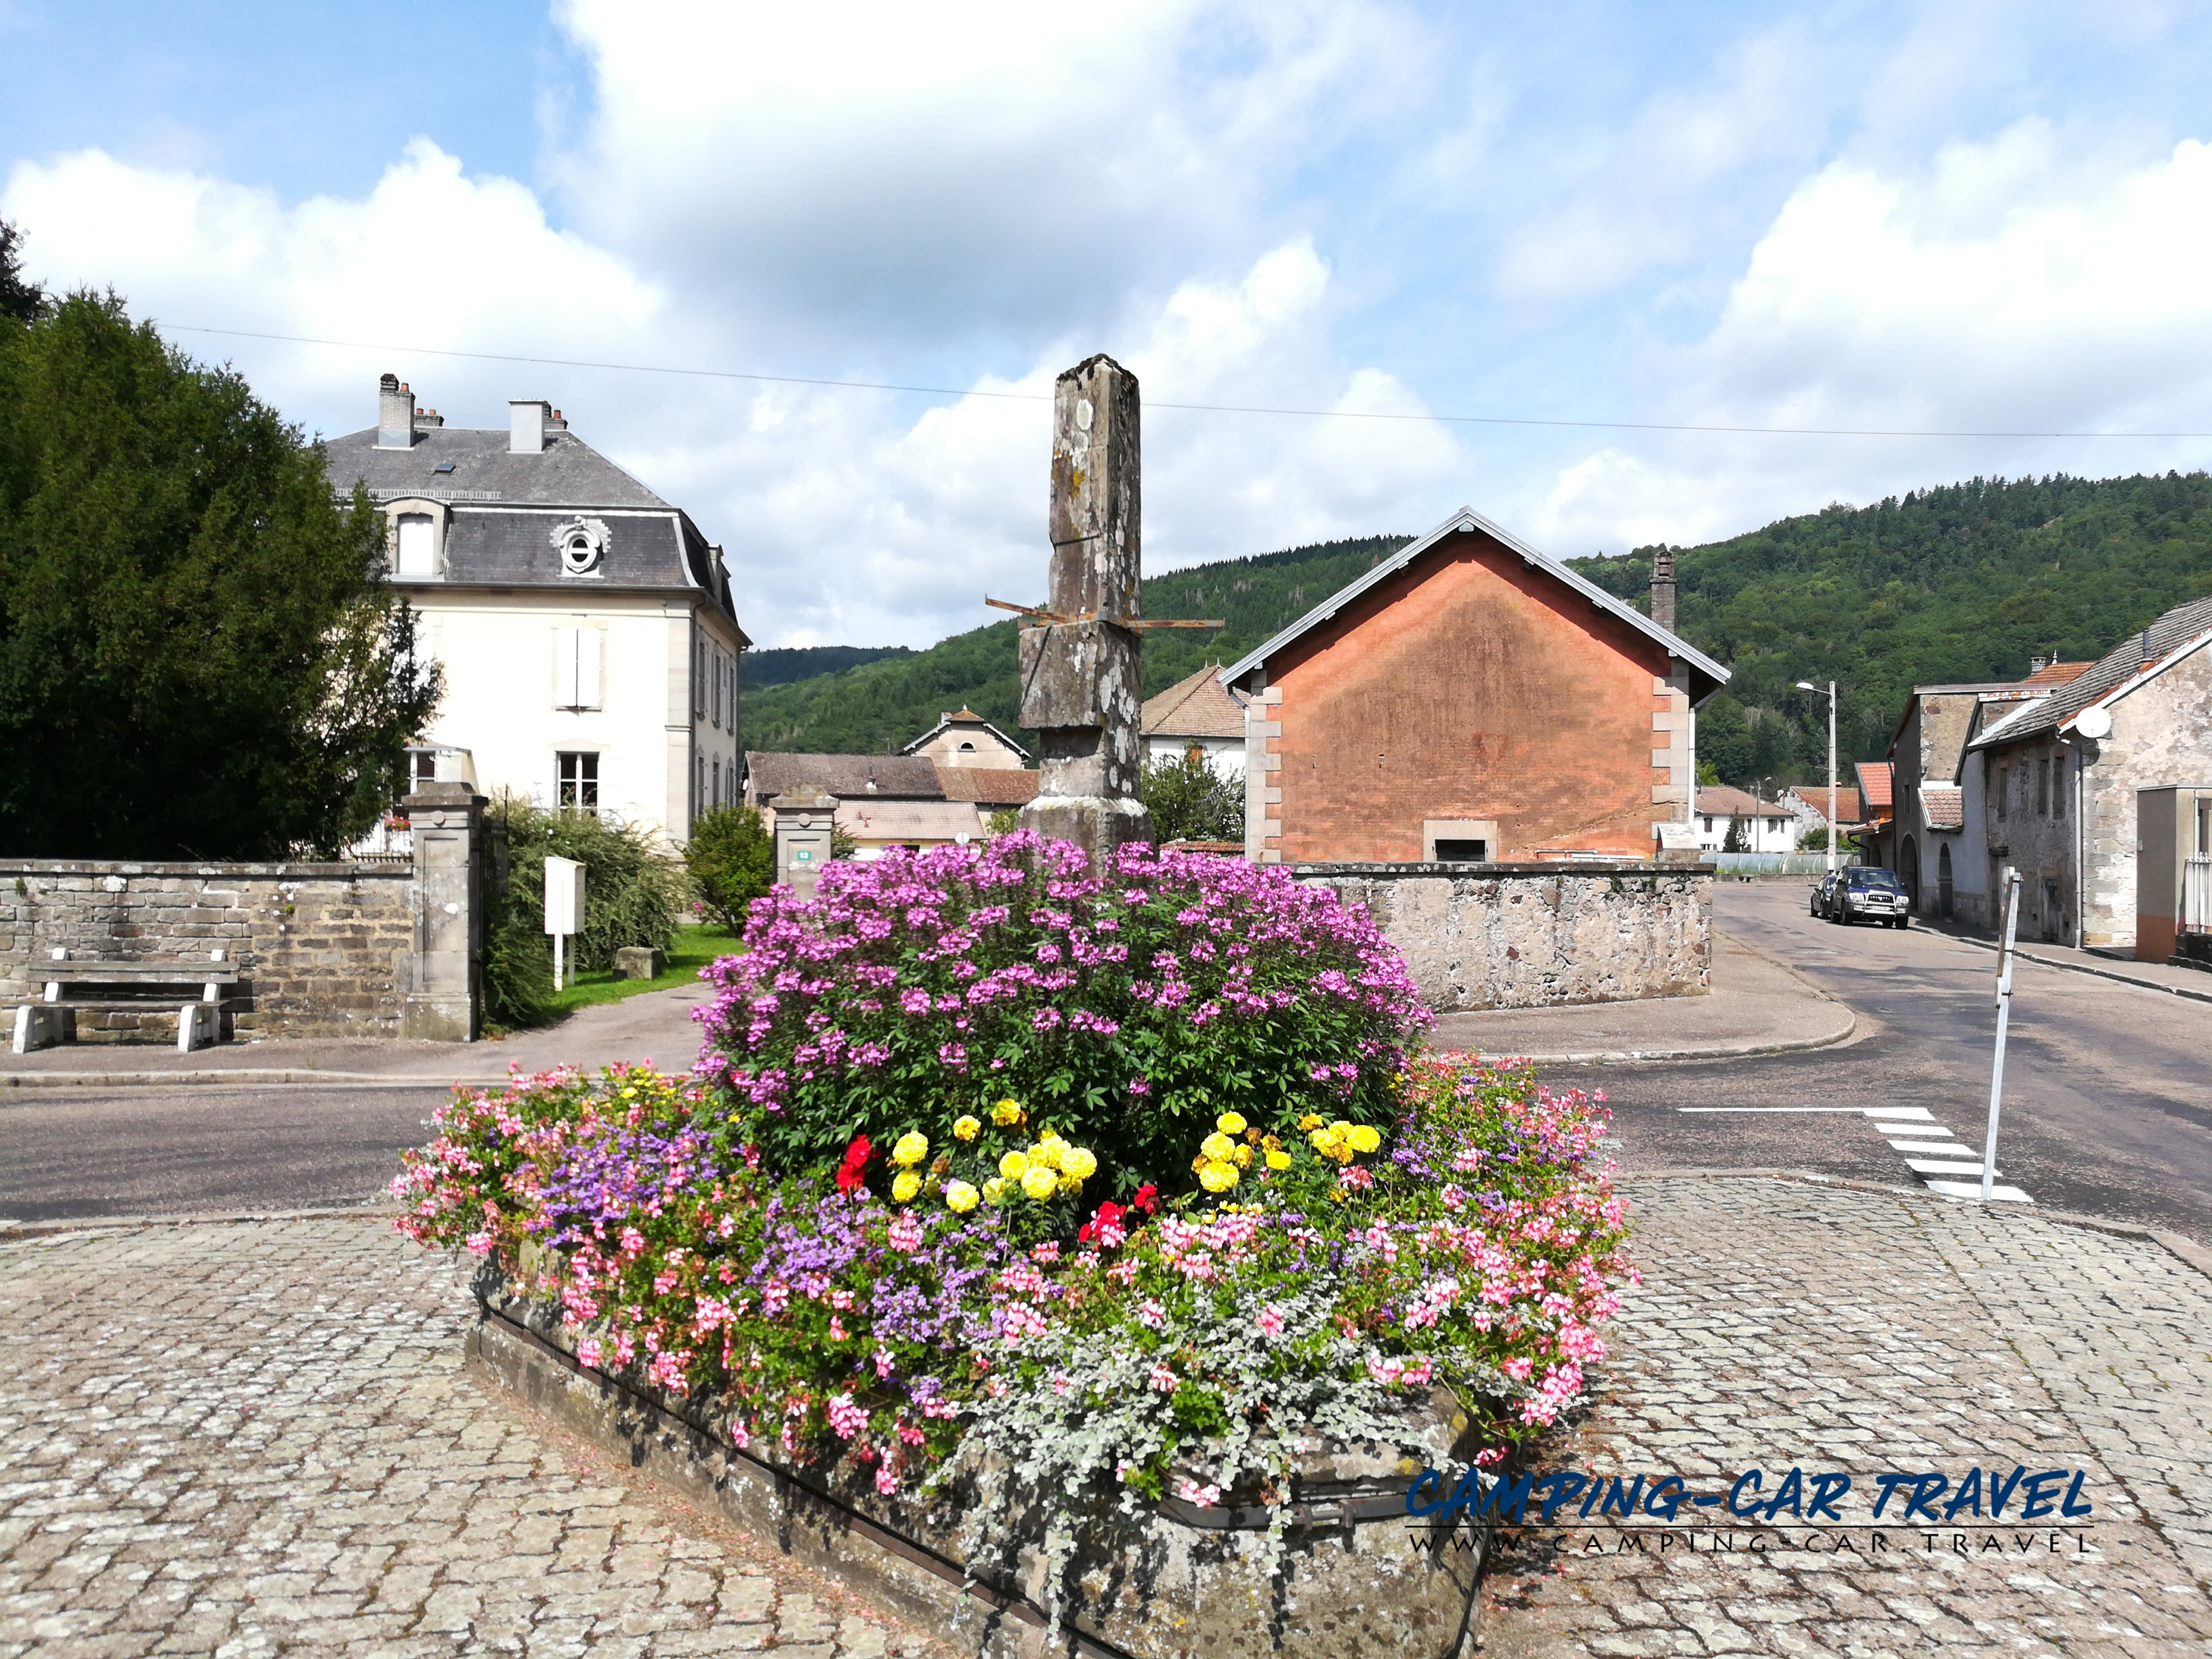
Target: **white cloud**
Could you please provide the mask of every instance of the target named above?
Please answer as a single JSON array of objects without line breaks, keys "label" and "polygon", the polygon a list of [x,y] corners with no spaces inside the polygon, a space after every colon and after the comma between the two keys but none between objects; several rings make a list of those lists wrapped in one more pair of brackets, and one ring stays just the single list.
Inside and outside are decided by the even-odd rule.
[{"label": "white cloud", "polygon": [[[2151,164],[2091,174],[2045,125],[2028,121],[1984,143],[1948,145],[1921,172],[1892,175],[1842,162],[1825,168],[1796,190],[1752,253],[1712,330],[1695,345],[1654,362],[1651,374],[1676,386],[1671,417],[1689,423],[1906,432],[2074,433],[2212,431],[2212,146],[2188,140]],[[2016,439],[1656,437],[1612,444],[1561,471],[1539,514],[1540,532],[1563,545],[1626,546],[1723,534],[1838,498],[1860,501],[1967,476],[2069,471],[2090,476],[2204,465],[2203,441]]]}]

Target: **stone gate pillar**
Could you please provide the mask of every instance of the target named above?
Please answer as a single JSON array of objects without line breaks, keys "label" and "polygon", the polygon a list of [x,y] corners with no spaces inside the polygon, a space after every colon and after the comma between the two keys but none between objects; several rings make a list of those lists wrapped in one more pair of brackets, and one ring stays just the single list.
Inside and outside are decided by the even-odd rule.
[{"label": "stone gate pillar", "polygon": [[412,900],[413,948],[402,1012],[401,1035],[409,1038],[471,1042],[481,1036],[483,995],[484,798],[460,782],[434,782],[404,800],[411,827],[414,866]]},{"label": "stone gate pillar", "polygon": [[1152,824],[1139,797],[1142,762],[1138,633],[1141,563],[1140,404],[1137,378],[1103,353],[1063,374],[1056,381],[1049,524],[1052,550],[1048,611],[1066,620],[1023,626],[1018,634],[1022,724],[1040,732],[1041,775],[1037,795],[1019,814],[1020,827],[1084,846],[1096,873],[1109,871],[1117,846],[1152,838]]},{"label": "stone gate pillar", "polygon": [[817,878],[831,854],[836,799],[817,786],[799,786],[779,793],[769,802],[775,821],[775,880],[791,885],[800,898],[814,897]]}]

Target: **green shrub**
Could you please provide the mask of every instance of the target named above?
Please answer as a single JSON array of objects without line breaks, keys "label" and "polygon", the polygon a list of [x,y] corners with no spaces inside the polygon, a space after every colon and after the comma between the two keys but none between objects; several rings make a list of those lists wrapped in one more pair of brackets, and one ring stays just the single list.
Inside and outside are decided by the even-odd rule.
[{"label": "green shrub", "polygon": [[709,810],[695,822],[684,860],[706,911],[732,933],[744,931],[749,903],[766,894],[775,881],[775,842],[756,810],[742,805],[726,805]]},{"label": "green shrub", "polygon": [[489,812],[492,824],[505,828],[507,846],[506,880],[489,883],[484,976],[487,1018],[514,1029],[544,1023],[551,1015],[551,939],[543,933],[545,858],[566,857],[586,866],[586,925],[568,946],[568,963],[577,970],[611,969],[615,951],[636,945],[668,950],[690,897],[690,884],[681,861],[660,851],[650,830],[609,821],[591,811],[547,811],[504,798]]},{"label": "green shrub", "polygon": [[1151,817],[1157,841],[1162,844],[1175,841],[1243,841],[1245,832],[1244,790],[1242,781],[1224,778],[1202,753],[1193,750],[1178,759],[1148,762],[1144,769],[1139,794]]}]

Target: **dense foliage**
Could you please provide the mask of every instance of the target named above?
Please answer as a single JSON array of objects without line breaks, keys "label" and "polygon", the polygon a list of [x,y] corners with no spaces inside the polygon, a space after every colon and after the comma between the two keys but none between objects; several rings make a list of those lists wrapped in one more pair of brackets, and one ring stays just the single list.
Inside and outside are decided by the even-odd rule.
[{"label": "dense foliage", "polygon": [[486,1018],[514,1030],[543,1023],[551,1013],[551,940],[544,932],[544,868],[548,855],[570,859],[586,866],[585,929],[566,945],[568,965],[582,971],[611,969],[616,950],[633,945],[668,950],[691,895],[682,862],[665,854],[652,832],[587,811],[545,810],[504,798],[490,809],[490,828],[505,840],[505,877],[489,883],[485,973]]},{"label": "dense foliage", "polygon": [[[1357,1440],[1390,1433],[1393,1410],[1449,1384],[1486,1426],[1489,1463],[1576,1401],[1626,1277],[1624,1212],[1597,1151],[1607,1115],[1583,1095],[1553,1096],[1519,1073],[1448,1055],[1413,1062],[1394,1079],[1396,1112],[1383,1130],[1310,1114],[1271,1134],[1232,1111],[1184,1127],[1198,1164],[1229,1160],[1244,1174],[1231,1188],[1086,1204],[1082,1224],[1032,1243],[1018,1225],[1024,1200],[1007,1191],[981,1200],[912,1143],[844,1163],[834,1176],[778,1174],[708,1084],[615,1069],[596,1082],[559,1072],[496,1091],[457,1091],[431,1146],[405,1156],[400,1229],[422,1243],[501,1253],[517,1290],[557,1304],[584,1364],[719,1402],[735,1439],[816,1467],[862,1471],[884,1495],[945,1477],[963,1437],[1001,1457],[1019,1494],[1001,1485],[974,1516],[983,1547],[1024,1493],[1049,1515],[1048,1553],[1062,1567],[1084,1515],[1156,1500],[1288,1502],[1293,1439],[1317,1431]],[[1007,1097],[1040,1146],[1073,1122]]]},{"label": "dense foliage", "polygon": [[[952,636],[925,651],[746,694],[744,717],[747,746],[755,750],[843,753],[891,753],[932,727],[944,710],[967,706],[1011,734],[1018,732],[1019,694],[1016,654],[1017,623],[1008,620]],[[1149,696],[1213,661],[1233,661],[1405,544],[1405,537],[1370,537],[1206,564],[1146,578],[1141,587],[1144,614],[1158,618],[1223,619],[1224,630],[1156,630],[1142,641],[1142,689]]]},{"label": "dense foliage", "polygon": [[684,852],[684,861],[702,906],[721,927],[732,933],[743,930],[750,902],[766,895],[775,882],[775,842],[758,811],[746,805],[731,805],[710,809],[696,818]]},{"label": "dense foliage", "polygon": [[[0,315],[0,841],[17,854],[111,858],[270,858],[305,848],[330,855],[370,825],[397,793],[404,745],[431,716],[440,691],[436,669],[417,655],[416,619],[384,582],[383,520],[363,495],[334,500],[319,448],[259,401],[235,373],[194,364],[109,297],[79,292],[22,319]],[[15,308],[25,285],[9,278]]]},{"label": "dense foliage", "polygon": [[37,318],[44,309],[45,295],[43,288],[25,276],[21,268],[21,235],[17,227],[0,220],[0,318],[27,323]]},{"label": "dense foliage", "polygon": [[[1913,492],[1860,509],[1838,506],[1705,546],[1678,550],[1678,624],[1686,638],[1735,670],[1732,684],[1700,712],[1698,749],[1726,781],[1747,785],[1765,775],[1800,781],[1825,775],[1828,679],[1839,682],[1839,757],[1880,758],[1912,684],[2018,679],[2029,673],[2033,655],[2094,660],[2172,605],[2212,592],[2212,478],[2197,472],[2093,480],[2063,477],[1984,480]],[[1613,592],[1648,608],[1649,549],[1620,559],[1573,559],[1574,568]],[[1820,685],[1815,694],[1794,689],[1800,679]]]},{"label": "dense foliage", "polygon": [[828,674],[886,659],[907,657],[915,654],[908,647],[868,647],[843,646],[820,647],[758,648],[745,651],[741,659],[741,687],[746,690],[781,685]]},{"label": "dense foliage", "polygon": [[[1186,1182],[1190,1146],[1219,1112],[1232,1109],[1278,1134],[1310,1110],[1367,1125],[1388,1123],[1398,1109],[1393,1085],[1411,1036],[1429,1019],[1400,957],[1366,914],[1280,870],[1231,859],[1124,847],[1110,877],[1090,873],[1080,848],[1022,833],[826,866],[811,901],[781,888],[754,905],[744,954],[715,963],[702,1067],[742,1097],[741,1131],[777,1174],[833,1170],[857,1136],[886,1149],[914,1133],[927,1138],[953,1175],[985,1187],[1023,1127],[996,1122],[994,1103],[1013,1094],[1106,1166],[1104,1196]],[[1103,1195],[1079,1184],[1054,1202]]]},{"label": "dense foliage", "polygon": [[1245,802],[1243,780],[1225,777],[1202,755],[1186,754],[1173,759],[1148,761],[1143,773],[1139,795],[1150,816],[1157,839],[1163,843],[1176,841],[1243,841],[1245,830]]}]

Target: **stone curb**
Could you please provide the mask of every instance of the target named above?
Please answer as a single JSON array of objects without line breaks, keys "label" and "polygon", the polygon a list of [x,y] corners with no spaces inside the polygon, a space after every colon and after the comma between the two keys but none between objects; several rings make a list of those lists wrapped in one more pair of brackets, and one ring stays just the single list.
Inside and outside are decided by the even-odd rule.
[{"label": "stone curb", "polygon": [[274,1067],[179,1070],[173,1072],[68,1073],[51,1072],[0,1073],[0,1089],[32,1089],[71,1087],[134,1087],[179,1084],[221,1086],[249,1084],[286,1085],[343,1083],[356,1086],[442,1089],[507,1086],[513,1078],[484,1079],[395,1078],[389,1074]]},{"label": "stone curb", "polygon": [[[2158,992],[2202,1003],[2212,1004],[2212,990],[2199,990],[2142,979],[2117,969],[2100,968],[2041,956],[2016,944],[2014,951],[2016,957],[2063,972],[2078,973],[2150,991]],[[1928,928],[1930,934],[1995,953],[2000,949],[1998,943],[1944,929]]]},{"label": "stone curb", "polygon": [[[1934,1205],[1976,1201],[1946,1197],[1917,1188],[1778,1168],[1720,1169],[1703,1168],[1674,1168],[1631,1172],[1615,1171],[1616,1183],[1664,1179],[1765,1179],[1925,1200]],[[2054,1211],[2038,1206],[2031,1209],[2015,1209],[2006,1212],[2035,1216],[2052,1222],[2089,1229],[2117,1237],[2143,1239],[2155,1243],[2186,1264],[2212,1279],[2212,1250],[2181,1234],[2075,1212]]]},{"label": "stone curb", "polygon": [[387,1205],[167,1215],[99,1216],[24,1222],[0,1217],[0,1243],[17,1238],[112,1231],[136,1231],[192,1225],[218,1225],[298,1220],[395,1218],[399,1212]]}]

